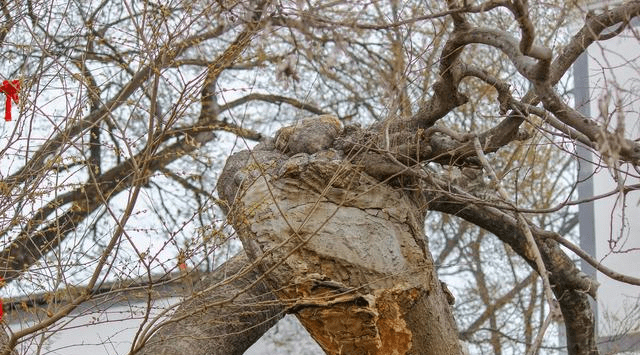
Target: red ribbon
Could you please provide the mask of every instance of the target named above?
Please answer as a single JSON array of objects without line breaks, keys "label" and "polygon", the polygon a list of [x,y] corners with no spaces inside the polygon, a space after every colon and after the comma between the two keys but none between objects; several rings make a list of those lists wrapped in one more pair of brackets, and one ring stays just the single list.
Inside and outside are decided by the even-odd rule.
[{"label": "red ribbon", "polygon": [[5,121],[11,121],[11,99],[16,103],[20,102],[19,101],[18,94],[20,90],[20,80],[14,80],[10,82],[4,79],[3,84],[0,88],[0,92],[4,93],[6,96],[5,117]]}]

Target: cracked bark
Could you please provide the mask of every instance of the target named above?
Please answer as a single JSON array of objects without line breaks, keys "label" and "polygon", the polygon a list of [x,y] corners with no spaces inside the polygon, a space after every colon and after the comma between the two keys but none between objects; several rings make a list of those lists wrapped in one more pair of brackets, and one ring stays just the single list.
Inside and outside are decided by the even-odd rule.
[{"label": "cracked bark", "polygon": [[[269,150],[242,151],[229,158],[218,185],[220,196],[229,203],[228,218],[235,228],[250,259],[258,261],[267,283],[278,298],[301,322],[327,354],[416,354],[461,353],[456,326],[446,296],[438,279],[431,255],[425,242],[422,205],[401,189],[380,182],[363,171],[360,165],[349,163],[338,150],[320,150],[313,154],[290,152],[290,157],[268,146]],[[310,142],[309,147],[322,146]]]}]

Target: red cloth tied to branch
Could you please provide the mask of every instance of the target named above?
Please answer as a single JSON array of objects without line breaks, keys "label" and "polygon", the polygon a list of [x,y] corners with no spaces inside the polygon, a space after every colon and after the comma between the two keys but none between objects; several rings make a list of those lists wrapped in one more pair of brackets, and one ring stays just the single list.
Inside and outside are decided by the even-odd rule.
[{"label": "red cloth tied to branch", "polygon": [[4,93],[6,96],[5,117],[5,121],[11,121],[11,100],[17,103],[19,102],[18,93],[20,90],[20,80],[14,80],[10,82],[4,79],[3,84],[0,88],[0,92]]}]

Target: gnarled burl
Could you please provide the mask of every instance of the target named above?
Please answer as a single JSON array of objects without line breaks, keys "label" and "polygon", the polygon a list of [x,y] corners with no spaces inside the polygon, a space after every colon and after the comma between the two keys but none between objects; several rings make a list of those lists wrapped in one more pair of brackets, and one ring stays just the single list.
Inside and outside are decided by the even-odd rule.
[{"label": "gnarled burl", "polygon": [[371,161],[373,153],[381,163],[385,161],[385,154],[367,148],[365,138],[358,144],[357,129],[346,132],[334,116],[318,116],[280,130],[273,141],[263,143],[251,151],[242,151],[229,158],[218,184],[219,195],[228,205],[227,215],[237,232],[250,259],[259,261],[269,286],[288,311],[295,314],[327,354],[461,354],[456,328],[446,296],[437,277],[423,231],[425,204],[411,193],[412,189],[398,183],[398,179],[405,179],[400,169],[372,169],[360,163],[360,159]]}]

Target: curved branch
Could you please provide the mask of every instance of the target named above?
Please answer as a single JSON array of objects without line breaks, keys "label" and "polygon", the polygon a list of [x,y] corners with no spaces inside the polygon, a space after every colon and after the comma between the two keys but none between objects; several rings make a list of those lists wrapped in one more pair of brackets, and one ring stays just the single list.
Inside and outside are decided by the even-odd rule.
[{"label": "curved branch", "polygon": [[527,0],[513,0],[513,6],[510,8],[519,24],[521,31],[522,37],[520,41],[520,50],[524,55],[528,55],[533,45],[535,37],[535,29],[529,17],[528,2]]},{"label": "curved branch", "polygon": [[[535,81],[542,80],[540,75],[543,70],[548,68],[552,55],[551,50],[545,47],[532,44],[526,56],[520,51],[517,39],[503,32],[486,28],[470,28],[454,34],[450,41],[453,50],[457,50],[469,44],[476,43],[485,44],[497,48],[509,58],[520,74],[529,79]],[[540,63],[545,64],[546,68],[538,68]],[[535,63],[531,58],[537,59],[541,62]]]},{"label": "curved branch", "polygon": [[312,113],[318,115],[326,114],[326,112],[319,108],[313,105],[299,101],[299,100],[281,95],[253,93],[230,102],[222,106],[220,112],[226,111],[251,101],[262,101],[277,104],[286,103],[296,108],[304,110]]},{"label": "curved branch", "polygon": [[[440,69],[441,77],[434,85],[434,95],[409,121],[409,127],[414,128],[428,128],[453,109],[467,102],[468,98],[458,92],[458,85],[465,67],[460,65],[459,57],[463,48],[469,44],[478,43],[492,46],[503,52],[511,61],[520,73],[526,78],[533,81],[545,81],[548,76],[552,54],[551,49],[533,44],[525,56],[518,47],[518,41],[506,33],[486,28],[471,28],[460,18],[451,38],[447,41],[442,52]],[[532,58],[538,59],[537,63]]]},{"label": "curved branch", "polygon": [[[600,34],[608,28],[616,24],[628,21],[632,18],[640,15],[640,3],[636,2],[626,2],[610,10],[596,16],[588,15],[584,25],[571,39],[561,52],[553,61],[549,67],[549,71],[547,83],[552,86],[556,85],[585,49],[594,42],[600,39]],[[494,129],[501,134],[492,135],[491,146],[495,145],[500,146],[504,145],[504,142],[512,139],[511,137],[516,134],[524,119],[519,112],[514,111]],[[539,102],[532,87],[523,97],[520,101],[526,104],[535,105]]]},{"label": "curved branch", "polygon": [[[549,272],[549,279],[565,320],[568,347],[570,355],[584,354],[592,354],[592,350],[597,348],[595,337],[595,320],[590,304],[588,295],[595,299],[597,283],[579,270],[575,264],[562,250],[556,241],[541,234],[539,229],[531,227],[537,245]],[[451,191],[451,195],[432,191],[424,193],[431,209],[459,217],[489,231],[506,243],[528,263],[535,269],[535,264],[529,247],[516,219],[512,216],[493,207],[479,206],[454,196],[458,194],[463,195],[461,191],[451,184],[441,183],[442,191]]]}]

